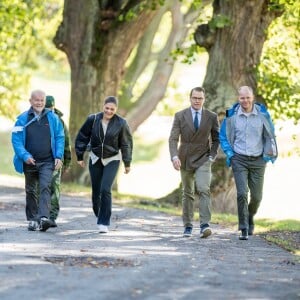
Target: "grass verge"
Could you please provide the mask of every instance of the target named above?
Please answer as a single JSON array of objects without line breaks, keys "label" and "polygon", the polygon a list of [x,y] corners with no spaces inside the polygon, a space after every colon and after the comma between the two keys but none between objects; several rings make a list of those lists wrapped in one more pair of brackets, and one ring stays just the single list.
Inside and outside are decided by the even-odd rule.
[{"label": "grass verge", "polygon": [[[255,234],[260,236],[269,242],[275,244],[292,253],[300,257],[300,221],[296,220],[283,220],[261,219],[257,219],[255,223]],[[153,211],[163,212],[171,215],[180,216],[181,214],[181,207],[176,207],[169,205],[163,205],[152,199],[139,197],[130,195],[124,195],[115,193],[114,196],[115,198],[114,203],[119,205],[124,206]],[[238,220],[236,215],[228,214],[213,213],[211,223],[220,225],[231,228],[234,230],[236,229]],[[195,220],[199,219],[198,215],[195,213]]]}]

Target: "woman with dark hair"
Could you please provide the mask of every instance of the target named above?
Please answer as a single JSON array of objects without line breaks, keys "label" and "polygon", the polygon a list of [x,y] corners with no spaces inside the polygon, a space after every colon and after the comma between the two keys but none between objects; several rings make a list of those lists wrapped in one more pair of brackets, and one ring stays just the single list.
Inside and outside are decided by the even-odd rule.
[{"label": "woman with dark hair", "polygon": [[132,158],[132,150],[133,146],[132,137],[129,127],[125,119],[117,114],[118,100],[115,96],[108,96],[104,102],[103,111],[95,114],[89,115],[85,122],[80,129],[75,140],[75,148],[77,159],[77,163],[84,169],[85,164],[83,157],[88,145],[90,144],[90,150],[89,169],[92,186],[92,200],[94,213],[97,218],[97,222],[100,233],[107,233],[112,210],[112,197],[111,193],[112,185],[117,173],[121,159],[125,167],[125,174],[130,173],[130,166]]}]

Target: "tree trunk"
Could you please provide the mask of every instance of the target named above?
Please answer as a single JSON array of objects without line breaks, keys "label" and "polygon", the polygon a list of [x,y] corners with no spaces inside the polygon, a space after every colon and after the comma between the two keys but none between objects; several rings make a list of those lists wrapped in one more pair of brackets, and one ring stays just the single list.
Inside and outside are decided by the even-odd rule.
[{"label": "tree trunk", "polygon": [[[257,86],[256,77],[256,68],[259,63],[268,28],[270,24],[274,19],[282,14],[282,11],[274,10],[270,8],[268,0],[249,0],[245,1],[235,0],[215,0],[213,6],[213,17],[209,24],[200,25],[195,32],[195,40],[198,45],[207,49],[209,56],[207,70],[203,85],[206,91],[206,106],[218,112],[224,111],[224,109],[232,105],[237,98],[237,90],[240,86],[245,85],[251,86],[255,92]],[[229,25],[219,26],[215,25],[220,16],[229,18]]]},{"label": "tree trunk", "polygon": [[[206,74],[203,85],[206,91],[206,99],[205,106],[219,113],[221,119],[224,114],[224,110],[233,104],[237,99],[237,88],[243,85],[249,85],[256,91],[257,84],[255,75],[257,66],[260,62],[260,58],[265,40],[268,27],[273,20],[282,14],[283,11],[273,10],[268,7],[269,0],[249,0],[245,1],[235,0],[215,0],[213,6],[214,10],[212,20],[207,24],[200,25],[197,29],[194,36],[197,44],[203,47],[208,51],[209,57]],[[221,152],[218,158],[212,168],[213,176],[211,185],[212,195],[212,204],[214,212],[219,212],[236,213],[236,192],[231,170],[225,167],[225,158]],[[219,26],[215,22],[221,17],[228,17],[230,25]],[[175,204],[177,200],[178,191],[173,191],[168,199],[173,195]]]},{"label": "tree trunk", "polygon": [[[103,101],[106,96],[113,95],[117,95],[127,58],[156,13],[156,10],[145,9],[138,14],[133,20],[124,22],[119,21],[118,18],[122,12],[126,12],[133,5],[138,6],[141,1],[127,1],[127,6],[121,8],[118,3],[123,1],[115,1],[115,7],[107,7],[99,1],[93,0],[88,1],[82,0],[65,0],[64,5],[63,21],[60,26],[54,39],[55,46],[66,53],[70,64],[71,72],[70,124],[69,125],[71,140],[75,140],[78,130],[89,114],[102,110]],[[73,180],[77,179],[82,171],[74,162],[69,176]],[[75,154],[73,149],[74,161],[76,161]]]},{"label": "tree trunk", "polygon": [[[277,17],[281,15],[283,11],[270,9],[269,0],[249,0],[245,1],[235,0],[215,0],[213,4],[213,17],[209,24],[200,25],[197,29],[194,36],[197,44],[207,49],[209,57],[206,74],[203,85],[206,91],[206,99],[205,106],[224,116],[225,109],[237,101],[237,90],[240,86],[247,85],[252,87],[255,93],[257,88],[256,75],[256,68],[259,63],[268,28],[271,22]],[[225,160],[223,155],[220,150],[220,154],[213,167],[212,194],[214,195],[213,206],[215,211],[232,212],[236,212],[236,206],[235,187],[230,168],[225,167]],[[229,25],[220,26],[215,23],[220,20],[220,16],[229,20]]]}]

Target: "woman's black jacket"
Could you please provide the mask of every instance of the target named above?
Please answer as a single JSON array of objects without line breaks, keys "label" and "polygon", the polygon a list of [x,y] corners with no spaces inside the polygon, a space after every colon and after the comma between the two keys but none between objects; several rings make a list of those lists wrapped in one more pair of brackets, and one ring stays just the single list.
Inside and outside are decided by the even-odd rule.
[{"label": "woman's black jacket", "polygon": [[122,157],[125,167],[129,167],[132,159],[132,151],[133,145],[132,136],[128,125],[125,119],[116,114],[112,118],[109,122],[105,136],[104,135],[102,124],[103,112],[95,114],[89,115],[85,122],[80,129],[75,140],[75,150],[78,162],[82,160],[88,144],[91,143],[91,149],[95,155],[101,158],[107,158],[116,155],[121,150]]}]

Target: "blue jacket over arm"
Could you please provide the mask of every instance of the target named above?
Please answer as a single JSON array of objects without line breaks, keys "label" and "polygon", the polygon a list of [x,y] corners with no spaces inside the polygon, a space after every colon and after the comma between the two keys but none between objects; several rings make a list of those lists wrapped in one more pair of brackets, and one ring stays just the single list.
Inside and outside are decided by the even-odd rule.
[{"label": "blue jacket over arm", "polygon": [[[266,108],[263,104],[256,103],[254,104],[263,123],[264,130],[263,131],[263,159],[267,162],[271,161],[273,163],[276,159],[278,155],[277,145],[276,140],[274,126],[272,122],[271,118]],[[231,165],[230,159],[234,154],[233,148],[234,140],[234,131],[235,121],[240,104],[236,102],[230,109],[226,110],[226,116],[223,121],[221,125],[220,134],[220,145],[222,149],[226,156],[226,161],[227,167]]]}]

